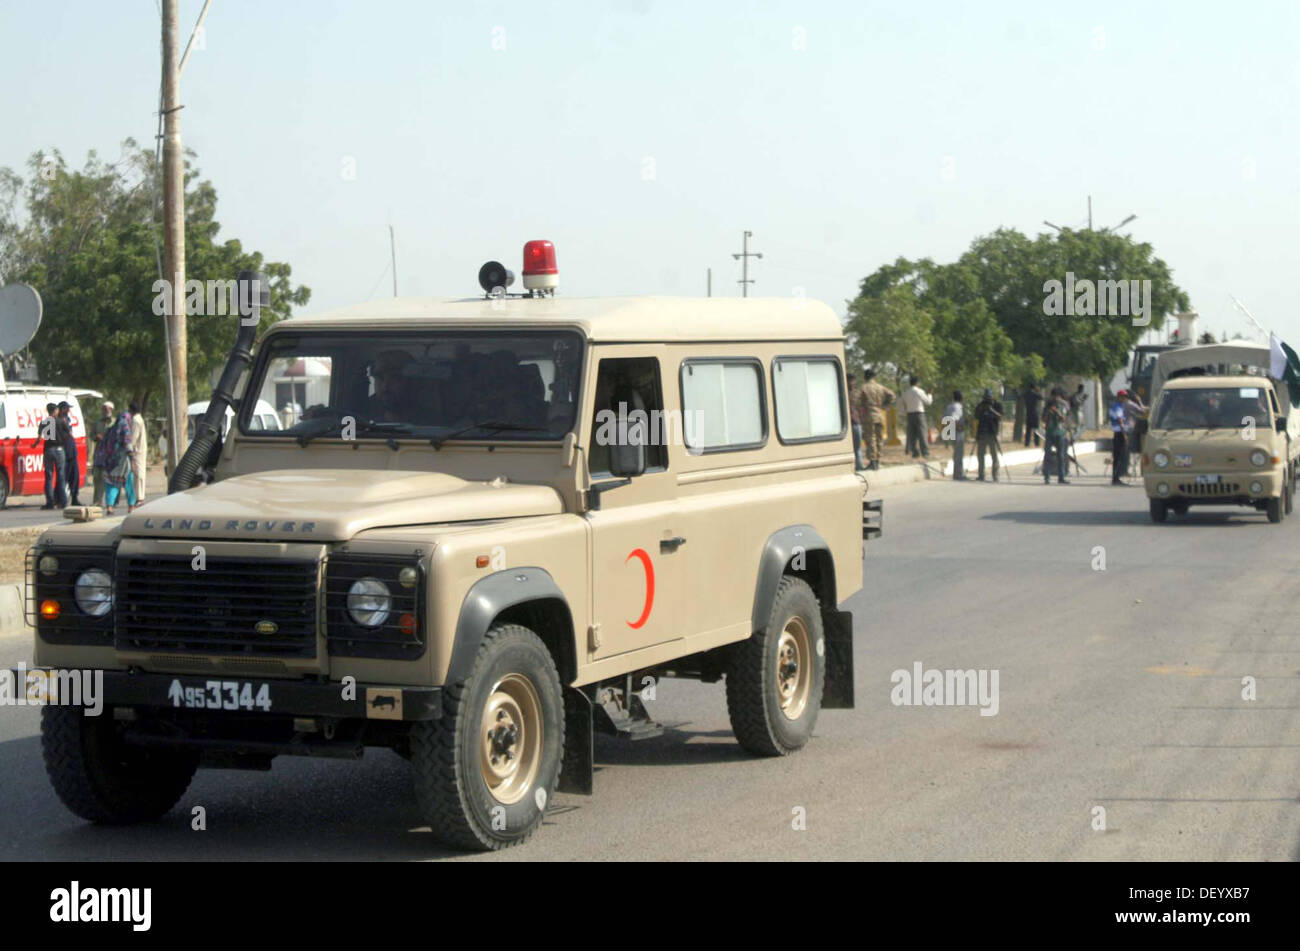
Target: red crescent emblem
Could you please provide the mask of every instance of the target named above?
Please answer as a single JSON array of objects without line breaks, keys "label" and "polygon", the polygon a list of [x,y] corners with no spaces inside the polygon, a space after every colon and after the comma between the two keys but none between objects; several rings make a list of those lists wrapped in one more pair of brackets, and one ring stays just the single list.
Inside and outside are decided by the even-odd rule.
[{"label": "red crescent emblem", "polygon": [[642,613],[636,621],[626,621],[629,627],[636,629],[641,628],[647,620],[652,610],[655,591],[655,580],[654,569],[650,557],[644,549],[638,548],[630,553],[625,560],[625,564],[635,557],[642,563],[646,579],[646,594]]}]

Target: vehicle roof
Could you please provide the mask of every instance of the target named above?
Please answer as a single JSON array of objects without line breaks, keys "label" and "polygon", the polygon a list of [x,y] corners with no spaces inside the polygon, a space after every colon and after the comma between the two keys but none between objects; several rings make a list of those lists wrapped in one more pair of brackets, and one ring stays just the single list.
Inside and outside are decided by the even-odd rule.
[{"label": "vehicle roof", "polygon": [[1264,376],[1238,375],[1200,375],[1180,377],[1165,382],[1163,389],[1205,388],[1214,387],[1259,387],[1264,385],[1272,386],[1274,381]]},{"label": "vehicle roof", "polygon": [[386,298],[318,314],[292,318],[275,325],[272,332],[306,329],[373,328],[374,321],[382,320],[398,328],[420,328],[430,326],[498,327],[519,329],[550,325],[578,327],[592,342],[766,340],[841,340],[845,332],[836,314],[823,302],[798,298],[677,298],[673,297],[533,298],[512,297],[494,300],[482,299]]}]

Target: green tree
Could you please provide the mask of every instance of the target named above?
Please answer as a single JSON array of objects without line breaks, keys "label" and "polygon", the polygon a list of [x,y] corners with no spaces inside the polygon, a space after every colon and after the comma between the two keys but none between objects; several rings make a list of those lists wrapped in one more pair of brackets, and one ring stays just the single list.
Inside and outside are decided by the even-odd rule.
[{"label": "green tree", "polygon": [[1072,316],[1051,314],[1046,304],[1051,281],[1065,283],[1068,274],[1096,283],[1101,281],[1150,282],[1150,328],[1163,327],[1165,315],[1188,309],[1188,297],[1173,281],[1168,264],[1153,255],[1152,246],[1106,231],[1068,229],[1030,239],[1015,230],[1003,229],[975,240],[956,265],[969,269],[976,279],[978,296],[984,300],[1012,341],[1017,354],[1039,353],[1049,375],[1056,377],[1067,374],[1093,375],[1108,378],[1125,364],[1127,353],[1148,328],[1134,323],[1131,316]]},{"label": "green tree", "polygon": [[[159,194],[160,171],[153,154],[127,139],[120,159],[108,164],[92,151],[81,170],[70,169],[58,151],[34,154],[29,160],[27,181],[9,169],[0,169],[0,281],[29,283],[40,291],[45,309],[41,328],[30,346],[44,378],[98,388],[118,398],[120,405],[134,400],[144,409],[164,407],[167,384],[164,319],[154,314],[161,236]],[[270,278],[270,305],[262,310],[262,328],[289,315],[291,308],[308,303],[310,289],[292,283],[290,265],[265,260],[260,252],[245,250],[238,239],[219,240],[215,188],[186,165],[186,222],[187,280],[232,280],[242,268],[260,270]],[[208,395],[210,373],[223,362],[238,329],[238,316],[195,316],[187,321],[190,400]]]},{"label": "green tree", "polygon": [[897,381],[907,372],[929,379],[935,369],[933,330],[934,317],[919,305],[911,289],[903,286],[886,287],[878,296],[859,297],[848,304],[848,360],[853,365],[873,365],[883,378],[887,372]]}]

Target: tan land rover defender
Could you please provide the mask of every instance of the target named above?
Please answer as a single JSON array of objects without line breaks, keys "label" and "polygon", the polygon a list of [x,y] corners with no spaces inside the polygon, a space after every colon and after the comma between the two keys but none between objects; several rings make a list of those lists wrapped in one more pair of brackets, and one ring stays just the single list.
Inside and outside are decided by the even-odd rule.
[{"label": "tan land rover defender", "polygon": [[1158,355],[1152,381],[1153,398],[1149,430],[1142,446],[1144,483],[1153,522],[1164,523],[1170,511],[1184,516],[1192,505],[1244,505],[1266,512],[1269,522],[1279,523],[1293,508],[1300,448],[1300,415],[1292,411],[1288,386],[1267,376],[1271,357],[1267,346],[1234,343],[1177,348]]},{"label": "tan land rover defender", "polygon": [[[722,681],[737,742],[756,755],[783,756],[808,742],[822,708],[853,705],[852,617],[839,606],[862,586],[863,539],[873,533],[849,434],[842,329],[831,309],[812,301],[711,299],[556,299],[550,242],[531,242],[525,248],[524,294],[511,295],[506,269],[489,263],[480,275],[486,297],[455,301],[392,299],[274,325],[252,350],[255,320],[247,321],[168,494],[124,517],[68,522],[44,532],[29,555],[28,593],[39,668],[103,671],[105,710],[97,717],[74,705],[43,708],[43,750],[55,791],[74,814],[103,824],[148,820],[172,809],[201,765],[266,769],[280,753],[357,759],[368,746],[386,746],[411,760],[417,803],[438,839],[463,849],[496,848],[520,842],[536,829],[555,791],[592,792],[594,729],[632,740],[662,732],[647,710],[647,689],[663,675]],[[249,418],[262,399],[283,416],[283,431],[258,426]],[[225,407],[236,404],[236,424],[221,436]]]}]

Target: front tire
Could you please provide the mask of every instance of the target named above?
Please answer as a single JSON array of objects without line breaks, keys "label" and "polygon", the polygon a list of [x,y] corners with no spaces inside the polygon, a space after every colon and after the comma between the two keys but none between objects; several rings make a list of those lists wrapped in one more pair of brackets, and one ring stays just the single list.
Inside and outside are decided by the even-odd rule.
[{"label": "front tire", "polygon": [[44,706],[41,714],[42,751],[47,773],[58,797],[71,812],[83,819],[104,825],[127,825],[156,819],[170,811],[188,788],[198,765],[198,753],[133,747],[122,740],[121,725],[114,720],[110,707],[94,718],[78,707]]},{"label": "front tire", "polygon": [[1168,504],[1165,500],[1157,499],[1152,499],[1148,501],[1151,520],[1157,524],[1166,522],[1168,511]]},{"label": "front tire", "polygon": [[539,826],[557,782],[562,760],[564,725],[563,700],[558,672],[549,651],[534,632],[520,625],[504,624],[487,631],[467,679],[444,688],[442,718],[415,724],[410,732],[410,745],[417,802],[436,839],[455,849],[494,850],[525,842]]},{"label": "front tire", "polygon": [[809,585],[802,580],[786,574],[780,581],[766,627],[733,646],[726,673],[727,706],[733,731],[742,748],[759,756],[781,756],[802,748],[811,737],[821,705],[825,678],[825,641],[819,601]]},{"label": "front tire", "polygon": [[1283,495],[1268,499],[1266,510],[1269,523],[1279,523],[1283,520],[1284,514],[1284,508]]}]

